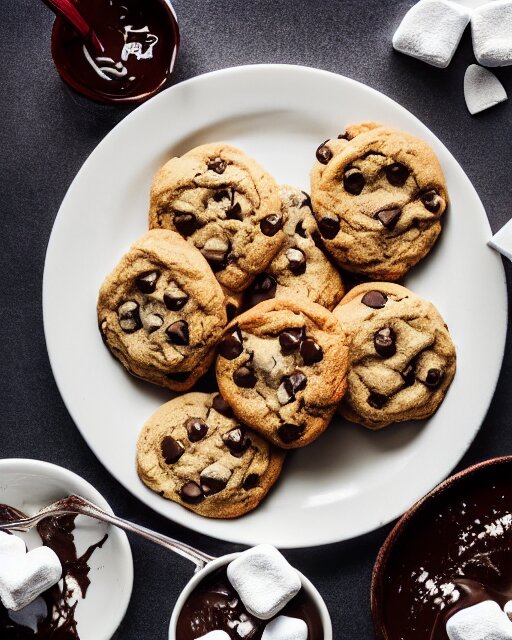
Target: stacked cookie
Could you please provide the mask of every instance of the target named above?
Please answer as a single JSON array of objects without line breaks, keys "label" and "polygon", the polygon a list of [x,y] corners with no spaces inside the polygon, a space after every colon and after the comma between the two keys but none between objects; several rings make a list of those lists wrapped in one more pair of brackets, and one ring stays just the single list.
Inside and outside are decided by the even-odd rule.
[{"label": "stacked cookie", "polygon": [[216,387],[209,393],[190,392],[170,400],[147,421],[138,440],[137,460],[139,476],[150,488],[202,515],[220,518],[237,517],[255,508],[278,479],[287,450],[308,445],[326,429],[337,409],[348,419],[375,430],[396,421],[426,418],[438,408],[455,373],[455,352],[447,328],[434,306],[396,283],[376,282],[359,285],[346,294],[343,272],[386,281],[397,280],[430,251],[441,230],[440,219],[448,204],[444,176],[431,147],[410,135],[365,122],[320,145],[311,176],[311,196],[292,186],[278,186],[272,176],[242,151],[224,143],[203,145],[167,162],[155,176],[151,190],[150,231],[136,242],[101,286],[98,304],[99,327],[106,345],[132,374],[178,392],[190,391],[208,370],[215,371]]}]

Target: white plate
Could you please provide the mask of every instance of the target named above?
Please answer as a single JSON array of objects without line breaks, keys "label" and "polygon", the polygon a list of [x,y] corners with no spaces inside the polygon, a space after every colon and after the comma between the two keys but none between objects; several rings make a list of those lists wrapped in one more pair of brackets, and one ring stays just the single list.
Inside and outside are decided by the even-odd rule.
[{"label": "white plate", "polygon": [[[78,555],[83,554],[89,546],[99,541],[108,532],[108,538],[102,547],[94,551],[88,562],[90,568],[89,577],[91,582],[85,598],[79,599],[76,609],[77,630],[81,640],[110,640],[125,615],[131,595],[133,582],[133,564],[131,551],[125,532],[87,517],[77,516],[74,537]],[[97,490],[82,478],[64,468],[42,461],[22,459],[2,459],[0,463],[0,503],[7,504],[31,515],[54,501],[72,494],[79,494],[105,510],[111,512],[109,505]],[[29,549],[42,544],[37,531],[33,530],[27,534],[16,534],[23,537]]]},{"label": "white plate", "polygon": [[[55,223],[46,256],[43,297],[45,331],[51,363],[61,394],[80,431],[101,461],[127,489],[161,514],[191,528],[222,539],[250,544],[266,541],[284,548],[314,545],[347,539],[365,533],[394,519],[450,472],[470,445],[486,413],[496,385],[504,350],[507,315],[505,275],[500,257],[485,245],[491,234],[483,206],[463,170],[436,137],[411,114],[385,96],[350,79],[314,69],[281,65],[265,65],[229,69],[201,76],[168,89],[129,115],[101,142],[79,172],[65,197]],[[446,319],[458,349],[458,373],[442,407],[426,424],[403,424],[375,433],[337,420],[316,443],[292,455],[280,481],[266,501],[251,514],[235,521],[205,520],[148,490],[138,479],[134,462],[136,438],[143,423],[170,394],[130,377],[103,346],[96,324],[95,305],[99,285],[131,243],[147,229],[148,190],[153,173],[165,160],[198,144],[222,139],[238,145],[260,161],[281,182],[289,182],[308,190],[310,169],[317,144],[341,131],[346,123],[372,119],[410,131],[433,144],[445,170],[452,204],[441,239],[430,256],[412,272],[406,283],[418,293],[434,301]]]}]

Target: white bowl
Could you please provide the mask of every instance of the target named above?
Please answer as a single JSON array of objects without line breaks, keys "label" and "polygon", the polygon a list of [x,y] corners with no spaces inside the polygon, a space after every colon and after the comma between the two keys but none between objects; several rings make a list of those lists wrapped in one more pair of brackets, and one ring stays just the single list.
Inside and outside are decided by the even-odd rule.
[{"label": "white bowl", "polygon": [[[108,537],[102,548],[95,550],[89,561],[91,582],[85,598],[78,601],[75,615],[80,640],[110,640],[124,617],[131,595],[133,583],[133,560],[128,540],[124,532],[116,528],[83,516],[77,516],[74,536],[78,554],[82,554],[88,547],[101,539],[107,531]],[[46,505],[71,494],[81,495],[106,511],[112,512],[111,508],[99,492],[82,478],[66,469],[43,461],[24,459],[2,459],[0,463],[0,503],[7,504],[31,515]],[[27,534],[19,534],[30,549],[42,543],[35,529]]]},{"label": "white bowl", "polygon": [[[239,556],[241,552],[237,552],[219,557],[206,564],[206,566],[195,574],[187,584],[183,590],[174,607],[170,622],[169,631],[169,640],[176,640],[176,629],[178,618],[185,603],[192,592],[205,577],[221,567],[228,564]],[[303,575],[302,573],[298,572],[302,583],[302,587],[312,600],[317,607],[322,623],[324,636],[324,640],[332,640],[333,638],[331,619],[326,605],[320,594],[310,580]]]}]

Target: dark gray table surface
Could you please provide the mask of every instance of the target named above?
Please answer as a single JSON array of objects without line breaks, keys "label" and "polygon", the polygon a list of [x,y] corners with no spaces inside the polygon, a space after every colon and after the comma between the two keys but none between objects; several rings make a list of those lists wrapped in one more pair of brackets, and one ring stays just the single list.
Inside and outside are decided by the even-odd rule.
[{"label": "dark gray table surface", "polygon": [[[49,42],[52,14],[36,0],[0,0],[0,302],[0,457],[30,457],[54,462],[75,471],[97,487],[118,514],[162,532],[182,538],[216,555],[238,548],[188,531],[158,516],[130,495],[98,462],[75,427],[56,388],[46,352],[41,311],[41,286],[46,245],[62,198],[82,163],[106,133],[128,114],[129,110],[97,105],[72,93],[60,80],[52,64]],[[482,199],[494,232],[512,215],[512,152],[511,137],[512,101],[472,118],[465,108],[462,85],[465,68],[474,61],[468,29],[449,69],[439,70],[391,51],[391,35],[413,0],[175,0],[183,41],[172,83],[212,70],[251,63],[292,63],[321,68],[351,77],[387,94],[419,117],[448,147],[466,171]],[[366,640],[372,636],[369,600],[371,568],[390,526],[358,539],[313,549],[287,552],[289,559],[315,582],[330,608],[336,639]],[[131,606],[115,638],[164,640],[172,606],[193,570],[189,563],[132,536],[135,576]],[[509,339],[500,381],[483,427],[460,466],[512,451],[511,343]],[[508,91],[512,95],[512,69],[496,71]]]}]

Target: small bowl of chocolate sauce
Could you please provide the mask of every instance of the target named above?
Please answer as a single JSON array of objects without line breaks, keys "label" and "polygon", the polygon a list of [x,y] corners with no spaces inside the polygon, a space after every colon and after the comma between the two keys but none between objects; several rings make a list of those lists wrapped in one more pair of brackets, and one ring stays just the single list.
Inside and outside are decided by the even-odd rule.
[{"label": "small bowl of chocolate sauce", "polygon": [[[216,559],[210,562],[191,579],[181,594],[174,608],[169,627],[169,640],[194,640],[214,630],[224,630],[232,640],[260,640],[266,625],[270,620],[263,621],[255,618],[248,613],[235,590],[230,583],[227,576],[227,565],[238,557],[240,553],[234,553]],[[317,590],[309,580],[299,572],[302,584],[301,590],[275,617],[282,615],[304,620],[308,628],[308,640],[332,640],[333,636],[330,617],[325,603]],[[242,623],[245,635],[240,635],[241,628],[237,630]]]},{"label": "small bowl of chocolate sauce", "polygon": [[75,5],[83,17],[94,29],[105,50],[100,52],[79,34],[69,22],[59,16],[55,20],[52,33],[52,55],[61,78],[75,90],[93,100],[105,103],[139,103],[149,98],[161,89],[172,72],[179,45],[179,30],[175,13],[169,0],[75,0]]},{"label": "small bowl of chocolate sauce", "polygon": [[479,463],[449,478],[413,506],[396,525],[384,543],[374,567],[371,592],[373,620],[377,639],[385,640],[448,640],[446,625],[448,619],[460,610],[487,600],[496,601],[501,608],[512,599],[512,455]]}]

